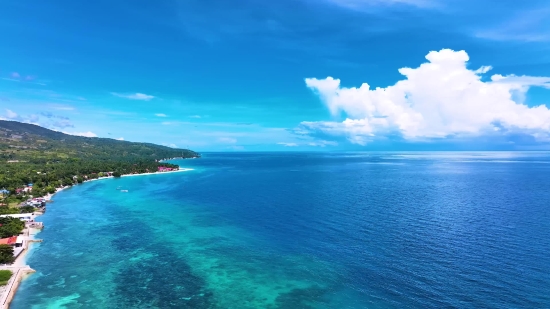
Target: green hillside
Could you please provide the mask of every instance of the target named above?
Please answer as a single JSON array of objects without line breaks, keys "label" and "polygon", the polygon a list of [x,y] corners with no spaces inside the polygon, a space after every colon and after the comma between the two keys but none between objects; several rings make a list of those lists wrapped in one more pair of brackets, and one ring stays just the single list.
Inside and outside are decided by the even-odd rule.
[{"label": "green hillside", "polygon": [[30,183],[34,183],[33,196],[53,190],[58,187],[72,184],[87,179],[101,177],[103,172],[116,172],[116,174],[126,174],[152,172],[157,171],[159,166],[172,167],[178,166],[156,162],[162,159],[181,157],[185,158],[200,157],[198,153],[185,149],[178,149],[147,143],[137,143],[104,138],[93,138],[70,135],[54,131],[35,125],[11,121],[0,121],[0,189],[6,188],[12,196],[16,189]]}]

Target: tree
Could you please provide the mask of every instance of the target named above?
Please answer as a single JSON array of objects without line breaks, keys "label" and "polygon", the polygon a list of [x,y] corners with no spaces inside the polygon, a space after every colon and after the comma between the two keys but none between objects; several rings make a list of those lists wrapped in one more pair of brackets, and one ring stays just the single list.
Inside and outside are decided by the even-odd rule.
[{"label": "tree", "polygon": [[118,171],[116,171],[112,173],[113,177],[121,177],[121,173]]},{"label": "tree", "polygon": [[21,213],[31,213],[35,211],[35,208],[32,206],[24,206],[20,208]]},{"label": "tree", "polygon": [[0,245],[0,264],[12,264],[15,260],[13,247],[9,245]]},{"label": "tree", "polygon": [[6,285],[11,277],[12,276],[12,272],[9,270],[0,270],[0,286]]}]

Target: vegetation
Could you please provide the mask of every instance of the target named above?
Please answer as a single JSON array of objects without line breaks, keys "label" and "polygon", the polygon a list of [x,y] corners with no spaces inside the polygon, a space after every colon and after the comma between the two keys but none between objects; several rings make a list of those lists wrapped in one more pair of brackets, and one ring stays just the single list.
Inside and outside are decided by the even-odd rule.
[{"label": "vegetation", "polygon": [[20,218],[4,217],[0,217],[0,238],[5,238],[18,235],[22,232],[25,226],[25,222],[19,219]]},{"label": "vegetation", "polygon": [[11,207],[10,208],[6,207],[0,207],[0,215],[15,214],[21,213],[21,210],[19,208]]},{"label": "vegetation", "polygon": [[2,245],[4,244],[0,245],[0,264],[10,264],[14,263],[15,260],[13,247],[9,245]]},{"label": "vegetation", "polygon": [[19,208],[21,209],[18,209],[20,213],[32,213],[36,211],[35,207],[31,206],[23,206],[21,207]]},{"label": "vegetation", "polygon": [[3,286],[7,284],[12,275],[12,272],[9,270],[0,270],[0,285]]},{"label": "vegetation", "polygon": [[[1,204],[13,205],[28,198],[30,194],[35,197],[55,192],[57,187],[70,186],[91,179],[112,175],[133,174],[151,172],[156,172],[160,166],[177,169],[177,165],[159,162],[163,159],[179,157],[188,158],[201,156],[198,153],[184,149],[177,149],[146,143],[135,143],[105,138],[95,138],[74,136],[46,129],[39,126],[11,121],[0,121],[0,189],[4,188],[11,192],[3,194]],[[18,194],[16,190],[33,183],[32,192]]]}]

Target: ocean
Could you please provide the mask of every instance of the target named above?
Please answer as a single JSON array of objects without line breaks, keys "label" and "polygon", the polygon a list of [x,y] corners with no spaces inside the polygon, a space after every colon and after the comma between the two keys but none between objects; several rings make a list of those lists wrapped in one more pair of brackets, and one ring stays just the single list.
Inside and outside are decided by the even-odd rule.
[{"label": "ocean", "polygon": [[192,171],[86,182],[58,193],[42,218],[46,228],[36,237],[44,240],[28,252],[27,262],[37,272],[23,281],[12,303],[13,308],[339,308],[550,308],[550,152],[445,152],[367,153],[206,153],[202,159],[174,161]]}]

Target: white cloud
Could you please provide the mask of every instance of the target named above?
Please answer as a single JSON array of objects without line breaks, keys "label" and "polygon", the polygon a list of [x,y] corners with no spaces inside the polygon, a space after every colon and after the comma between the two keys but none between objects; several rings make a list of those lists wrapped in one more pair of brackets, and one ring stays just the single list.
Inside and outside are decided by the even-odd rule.
[{"label": "white cloud", "polygon": [[290,143],[280,142],[276,144],[281,145],[285,147],[296,147],[299,145],[296,143]]},{"label": "white cloud", "polygon": [[244,146],[236,145],[231,146],[228,147],[226,148],[232,150],[237,151],[241,151],[245,150]]},{"label": "white cloud", "polygon": [[47,106],[49,107],[49,108],[57,110],[70,111],[76,110],[75,109],[75,108],[71,106],[65,105],[55,104],[51,104]]},{"label": "white cloud", "polygon": [[122,94],[114,92],[113,91],[112,95],[123,98],[134,100],[139,100],[148,101],[156,97],[154,97],[154,96],[141,93],[129,94]]},{"label": "white cloud", "polygon": [[199,115],[193,115],[188,117],[193,118],[194,118],[198,119],[203,118]]},{"label": "white cloud", "polygon": [[439,0],[325,0],[336,5],[347,8],[357,10],[362,10],[371,7],[378,6],[401,5],[406,5],[413,6],[421,8],[429,8],[434,7],[439,5]]},{"label": "white cloud", "polygon": [[237,141],[237,139],[228,137],[220,137],[219,139],[218,137],[218,142],[230,144],[235,144]]},{"label": "white cloud", "polygon": [[15,82],[22,82],[18,79],[8,78],[0,78],[3,80]]},{"label": "white cloud", "polygon": [[486,73],[492,69],[492,67],[490,66],[483,66],[473,72],[477,74],[482,74]]},{"label": "white cloud", "polygon": [[6,117],[9,119],[16,119],[18,118],[18,114],[8,109],[6,109]]},{"label": "white cloud", "polygon": [[321,141],[317,141],[308,143],[309,146],[320,147],[333,146],[337,146],[338,144],[338,143],[333,141],[319,140]]},{"label": "white cloud", "polygon": [[160,117],[167,117],[167,115],[162,113],[158,113],[156,114],[155,115],[155,116]]},{"label": "white cloud", "polygon": [[477,37],[490,40],[499,41],[541,42],[546,42],[550,41],[550,25],[547,21],[550,17],[550,9],[546,8],[537,8],[529,10],[515,10],[513,16],[502,20],[501,24],[493,26],[492,28],[478,30],[473,34]]},{"label": "white cloud", "polygon": [[61,132],[63,133],[76,136],[91,137],[97,137],[97,134],[94,133],[90,131],[86,132]]},{"label": "white cloud", "polygon": [[300,130],[308,132],[315,131],[330,135],[347,137],[350,141],[359,144],[364,144],[374,137],[390,134],[400,134],[406,139],[441,138],[453,135],[480,135],[497,130],[521,132],[535,136],[548,135],[550,128],[550,110],[545,106],[528,107],[516,98],[522,98],[530,87],[535,86],[550,88],[550,77],[514,76],[493,75],[490,81],[484,82],[479,75],[485,73],[491,68],[486,66],[476,70],[467,69],[468,56],[466,52],[444,49],[438,52],[433,50],[426,57],[427,61],[416,68],[402,68],[398,70],[406,78],[389,87],[372,89],[366,82],[358,88],[341,87],[340,80],[329,77],[325,79],[306,78],[306,85],[315,92],[328,107],[333,115],[345,114],[347,118],[344,122],[302,122]]},{"label": "white cloud", "polygon": [[122,137],[118,138],[115,140],[124,141],[124,138]]}]

